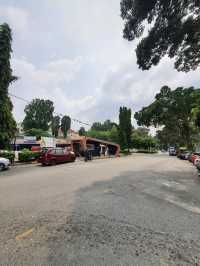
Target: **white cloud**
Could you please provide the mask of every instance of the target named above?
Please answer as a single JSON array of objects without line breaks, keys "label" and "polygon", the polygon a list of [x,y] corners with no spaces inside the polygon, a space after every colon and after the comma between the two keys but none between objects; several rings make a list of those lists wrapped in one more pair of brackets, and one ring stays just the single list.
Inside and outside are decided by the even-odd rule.
[{"label": "white cloud", "polygon": [[4,7],[0,6],[0,22],[3,23],[5,22],[8,23],[15,33],[20,35],[25,34],[28,30],[29,19],[29,15],[27,11],[24,9],[16,7],[10,6],[8,6]]},{"label": "white cloud", "polygon": [[[20,0],[20,7],[16,0],[14,8],[12,0],[7,0],[5,5],[0,7],[0,22],[8,21],[14,32],[14,58],[12,62],[14,74],[21,78],[9,88],[12,93],[31,100],[36,97],[50,99],[54,101],[57,113],[67,113],[76,118],[87,122],[100,121],[107,119],[117,120],[119,107],[123,105],[131,107],[135,111],[150,103],[163,85],[168,85],[173,88],[180,86],[191,86],[200,87],[199,72],[179,73],[173,69],[173,62],[165,57],[158,66],[148,71],[142,71],[138,69],[134,50],[136,46],[136,42],[127,42],[122,37],[122,21],[120,17],[120,8],[119,1],[113,0],[75,0],[71,1],[61,0],[42,0],[38,9],[38,1],[32,1]],[[22,120],[24,115],[23,111],[26,104],[14,98],[14,113],[17,120]]]},{"label": "white cloud", "polygon": [[118,112],[120,106],[128,106],[132,108],[133,112],[140,110],[144,106],[150,104],[153,100],[155,96],[160,90],[162,86],[167,85],[173,89],[174,89],[180,86],[187,87],[193,86],[195,87],[199,86],[199,73],[197,72],[184,73],[175,71],[172,67],[172,62],[168,58],[164,58],[159,66],[157,66],[148,71],[140,71],[137,66],[131,59],[119,65],[113,66],[111,68],[107,73],[99,90],[99,93],[97,97],[96,105],[89,110],[88,115],[94,119],[99,116],[99,120],[103,120],[107,118],[116,119]]},{"label": "white cloud", "polygon": [[[63,83],[66,84],[74,79],[76,74],[81,68],[83,64],[83,59],[79,57],[72,60],[67,59],[50,61],[49,63],[40,68],[38,68],[27,60],[23,58],[21,59],[13,59],[12,62],[14,72],[20,79],[18,82],[24,83],[29,82],[29,86],[33,87],[37,85],[37,90],[43,88],[48,88],[50,85],[50,88],[56,87]],[[33,94],[36,92],[34,89]]]},{"label": "white cloud", "polygon": [[[36,66],[29,62],[25,59],[12,59],[12,65],[14,73],[19,77],[19,80],[12,85],[10,89],[11,93],[18,96],[23,97],[30,101],[34,98],[40,98],[49,99],[54,102],[56,111],[60,113],[73,115],[75,116],[80,113],[92,106],[96,102],[92,95],[85,95],[85,97],[81,97],[73,96],[73,92],[69,92],[70,89],[66,90],[65,87],[76,78],[76,76],[83,66],[84,62],[83,58],[78,57],[73,60],[58,60],[52,61],[45,65],[41,68],[37,68]],[[14,112],[17,120],[22,120],[24,116],[23,111],[26,103],[21,102],[17,99],[13,98],[14,106]]]}]

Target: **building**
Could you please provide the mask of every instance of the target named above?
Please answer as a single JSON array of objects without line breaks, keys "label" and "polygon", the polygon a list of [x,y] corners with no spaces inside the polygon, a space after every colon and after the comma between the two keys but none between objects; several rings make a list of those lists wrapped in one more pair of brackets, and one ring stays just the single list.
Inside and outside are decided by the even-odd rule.
[{"label": "building", "polygon": [[71,140],[71,145],[73,149],[77,156],[81,156],[86,148],[92,151],[93,156],[97,156],[106,155],[106,154],[112,156],[119,156],[120,151],[120,147],[118,144],[102,140],[94,138],[82,136],[76,136],[78,137],[73,137]]},{"label": "building", "polygon": [[54,138],[41,138],[41,140],[36,140],[36,138],[32,137],[20,136],[13,140],[11,144],[12,145],[14,150],[21,150],[25,148],[30,149],[39,149],[45,146],[45,145],[49,147],[52,146],[60,147],[64,148],[69,147],[75,152],[77,156],[83,156],[86,149],[90,150],[94,157],[95,156],[109,155],[112,156],[118,156],[120,152],[120,147],[118,144],[98,139],[89,137],[81,136],[76,132],[74,130],[70,130],[66,139],[62,138],[61,137],[56,139]]}]

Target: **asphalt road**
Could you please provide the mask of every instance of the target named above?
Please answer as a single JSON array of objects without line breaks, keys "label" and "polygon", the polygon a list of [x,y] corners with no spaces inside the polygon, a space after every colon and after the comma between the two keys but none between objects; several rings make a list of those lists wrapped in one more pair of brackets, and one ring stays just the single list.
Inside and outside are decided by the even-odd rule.
[{"label": "asphalt road", "polygon": [[86,163],[82,162],[60,165],[53,167],[41,167],[36,165],[19,167],[0,173],[0,265],[59,265],[139,265],[143,266],[156,265],[200,265],[200,179],[192,165],[185,161],[180,161],[173,157],[157,155],[152,156],[136,155],[130,157],[95,161]]}]

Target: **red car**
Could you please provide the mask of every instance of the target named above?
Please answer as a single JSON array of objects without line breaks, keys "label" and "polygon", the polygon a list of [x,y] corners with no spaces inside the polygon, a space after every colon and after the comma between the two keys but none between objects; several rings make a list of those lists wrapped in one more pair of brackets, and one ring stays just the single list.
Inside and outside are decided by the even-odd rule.
[{"label": "red car", "polygon": [[190,156],[190,160],[194,165],[195,160],[200,157],[200,153],[192,153],[191,158]]},{"label": "red car", "polygon": [[59,163],[74,162],[76,158],[75,153],[66,149],[60,148],[51,148],[49,149],[43,150],[43,151],[40,157],[38,158],[38,162],[42,164],[43,165],[55,165]]}]

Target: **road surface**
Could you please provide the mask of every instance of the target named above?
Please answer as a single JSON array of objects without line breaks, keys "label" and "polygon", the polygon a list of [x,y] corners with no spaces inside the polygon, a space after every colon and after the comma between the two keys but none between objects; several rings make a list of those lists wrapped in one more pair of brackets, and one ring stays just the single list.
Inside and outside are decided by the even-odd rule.
[{"label": "road surface", "polygon": [[143,266],[156,265],[200,265],[200,180],[193,166],[185,161],[181,161],[174,157],[158,155],[132,155],[134,156],[115,159],[101,160],[86,163],[82,162],[60,165],[53,167],[41,167],[37,165],[15,167],[8,171],[0,173],[0,265],[45,265],[86,265],[139,265]]}]

